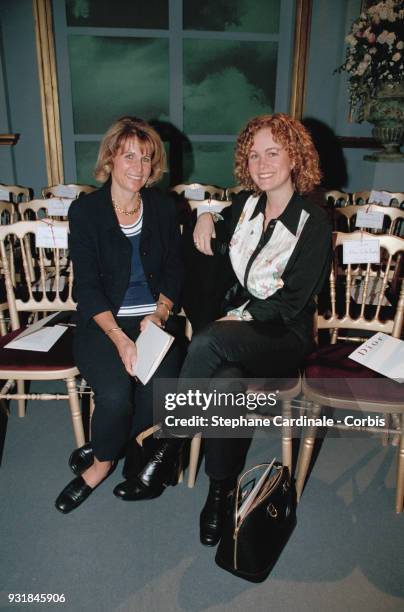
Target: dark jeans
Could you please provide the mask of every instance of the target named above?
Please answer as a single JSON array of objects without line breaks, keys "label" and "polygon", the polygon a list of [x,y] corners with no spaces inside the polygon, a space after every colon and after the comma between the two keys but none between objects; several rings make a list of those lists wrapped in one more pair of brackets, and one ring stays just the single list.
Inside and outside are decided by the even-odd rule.
[{"label": "dark jeans", "polygon": [[[228,321],[226,322],[213,322],[192,338],[188,353],[181,370],[178,391],[185,391],[189,384],[186,379],[211,378],[226,378],[261,377],[270,378],[296,376],[296,370],[301,363],[307,349],[304,342],[287,328],[274,325],[239,321]],[[205,438],[205,471],[209,477],[220,480],[237,476],[243,469],[251,438],[225,438],[219,439]]]},{"label": "dark jeans", "polygon": [[[95,457],[102,461],[118,459],[124,453],[127,443],[130,438],[153,424],[153,381],[155,377],[168,378],[177,377],[181,364],[181,353],[175,341],[151,380],[145,385],[136,382],[126,371],[115,346],[105,333],[98,328],[91,326],[85,328],[78,326],[74,343],[74,353],[76,365],[94,392],[95,407],[92,419],[91,434]],[[139,324],[143,317],[122,317],[117,319],[118,324],[131,339],[135,340],[140,333]]]}]

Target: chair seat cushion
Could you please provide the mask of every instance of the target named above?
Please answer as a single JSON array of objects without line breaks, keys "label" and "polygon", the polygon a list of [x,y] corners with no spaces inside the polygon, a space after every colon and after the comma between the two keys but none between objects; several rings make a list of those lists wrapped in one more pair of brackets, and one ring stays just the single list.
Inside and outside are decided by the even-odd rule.
[{"label": "chair seat cushion", "polygon": [[334,397],[375,402],[399,402],[404,403],[404,385],[386,377],[352,360],[348,357],[359,345],[347,342],[342,344],[329,345],[318,349],[307,357],[305,363],[305,384],[314,391]]},{"label": "chair seat cushion", "polygon": [[75,367],[72,349],[73,330],[70,326],[48,352],[30,351],[6,348],[3,347],[20,334],[25,328],[23,327],[0,338],[0,370],[6,372],[6,371],[17,370],[43,371],[47,370],[54,371],[67,369]]},{"label": "chair seat cushion", "polygon": [[290,391],[295,388],[298,384],[300,380],[300,376],[297,370],[294,377],[284,378],[259,379],[253,380],[249,383],[247,391],[250,393],[255,393],[272,391],[277,390],[280,392]]}]

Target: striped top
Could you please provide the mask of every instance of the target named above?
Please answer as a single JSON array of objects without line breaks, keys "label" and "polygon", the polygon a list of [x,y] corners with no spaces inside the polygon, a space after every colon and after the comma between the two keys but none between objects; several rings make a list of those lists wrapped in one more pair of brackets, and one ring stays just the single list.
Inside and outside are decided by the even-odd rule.
[{"label": "striped top", "polygon": [[132,246],[132,251],[131,270],[128,289],[127,290],[117,316],[144,316],[153,313],[156,308],[156,304],[149,289],[144,272],[140,257],[140,240],[143,218],[143,204],[142,206],[140,216],[134,224],[130,225],[120,225],[121,229],[125,235],[130,241]]}]

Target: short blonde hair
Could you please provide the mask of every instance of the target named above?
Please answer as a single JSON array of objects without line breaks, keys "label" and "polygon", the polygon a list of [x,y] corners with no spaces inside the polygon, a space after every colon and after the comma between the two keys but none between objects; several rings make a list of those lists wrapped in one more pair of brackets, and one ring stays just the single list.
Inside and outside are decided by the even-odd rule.
[{"label": "short blonde hair", "polygon": [[235,152],[235,175],[239,183],[247,189],[257,193],[259,190],[251,178],[248,167],[248,158],[256,133],[264,128],[269,128],[275,141],[284,146],[294,166],[292,170],[292,181],[297,192],[302,193],[307,193],[311,191],[320,183],[321,175],[319,164],[319,157],[310,135],[301,122],[283,113],[279,113],[271,115],[263,115],[252,118],[238,135]]},{"label": "short blonde hair", "polygon": [[128,139],[137,138],[141,143],[145,143],[148,148],[148,153],[151,157],[151,174],[148,180],[148,186],[160,180],[166,169],[166,156],[164,146],[158,133],[146,122],[139,118],[131,116],[124,116],[113,123],[104,136],[100,144],[97,161],[95,168],[94,174],[97,180],[103,182],[107,181],[110,177],[113,166],[113,159],[117,153]]}]

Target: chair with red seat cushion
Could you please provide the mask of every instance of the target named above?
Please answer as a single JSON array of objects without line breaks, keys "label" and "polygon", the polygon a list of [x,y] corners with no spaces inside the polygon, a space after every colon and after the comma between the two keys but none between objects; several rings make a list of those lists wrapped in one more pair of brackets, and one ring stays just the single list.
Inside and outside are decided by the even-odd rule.
[{"label": "chair with red seat cushion", "polygon": [[[317,349],[307,358],[302,383],[302,389],[305,400],[309,402],[308,416],[320,416],[323,407],[353,411],[380,413],[393,417],[401,426],[389,432],[399,436],[396,502],[396,511],[401,512],[403,508],[404,486],[404,388],[399,382],[385,377],[349,359],[349,355],[357,348],[359,342],[365,341],[372,333],[381,332],[400,338],[402,333],[404,316],[404,283],[401,283],[401,291],[397,296],[395,308],[391,308],[389,318],[383,310],[384,299],[389,287],[392,268],[404,250],[404,240],[398,237],[382,235],[377,236],[361,232],[346,234],[334,232],[334,260],[330,277],[330,292],[329,311],[317,316],[317,328],[329,330],[331,344]],[[362,264],[363,292],[360,304],[354,302],[352,293],[357,266],[353,275],[351,264],[342,264],[342,244],[346,241],[365,239],[379,240],[382,264]],[[300,498],[310,465],[317,429],[314,425],[308,429],[304,438],[298,462],[296,486],[298,498]],[[380,291],[376,298],[372,297],[372,309],[367,307],[372,278],[377,273],[380,280]],[[343,301],[339,300],[336,288],[344,284]]]},{"label": "chair with red seat cushion", "polygon": [[[78,446],[82,446],[85,441],[79,401],[76,386],[76,377],[79,373],[74,364],[72,352],[72,328],[68,329],[47,353],[9,348],[6,345],[21,333],[20,314],[33,313],[37,315],[55,312],[76,310],[72,295],[73,272],[66,249],[54,247],[36,247],[36,240],[38,233],[45,223],[51,223],[54,236],[57,229],[65,230],[67,237],[68,222],[45,221],[25,221],[7,226],[0,227],[0,254],[2,262],[12,332],[0,338],[0,379],[8,381],[0,392],[0,399],[16,399],[18,403],[19,416],[25,416],[25,400],[30,399],[52,400],[68,399],[70,408],[75,439]],[[64,380],[67,388],[67,394],[46,393],[42,394],[26,394],[25,389],[25,382],[35,380]],[[17,381],[17,393],[9,393],[11,381]],[[21,265],[15,267],[15,257],[17,253]]]}]

